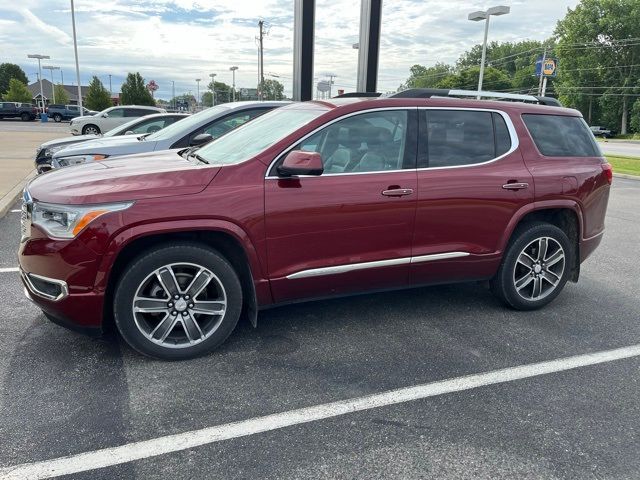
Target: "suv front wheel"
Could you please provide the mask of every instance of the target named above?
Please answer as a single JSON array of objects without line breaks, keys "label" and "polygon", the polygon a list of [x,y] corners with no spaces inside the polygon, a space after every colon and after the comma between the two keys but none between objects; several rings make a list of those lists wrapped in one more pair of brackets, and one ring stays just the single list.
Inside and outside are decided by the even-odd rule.
[{"label": "suv front wheel", "polygon": [[240,315],[242,304],[242,290],[237,274],[225,258],[215,251],[197,244],[181,243],[170,246],[159,246],[133,261],[126,270],[117,285],[114,297],[114,313],[116,325],[122,336],[131,347],[148,356],[169,360],[187,359],[208,353],[224,342],[234,328]]},{"label": "suv front wheel", "polygon": [[565,232],[554,225],[539,222],[524,225],[517,230],[506,252],[497,274],[491,281],[491,288],[494,294],[505,303],[511,307],[519,310],[532,310],[540,308],[548,304],[560,293],[567,281],[572,268],[572,261],[573,257],[571,244]]}]

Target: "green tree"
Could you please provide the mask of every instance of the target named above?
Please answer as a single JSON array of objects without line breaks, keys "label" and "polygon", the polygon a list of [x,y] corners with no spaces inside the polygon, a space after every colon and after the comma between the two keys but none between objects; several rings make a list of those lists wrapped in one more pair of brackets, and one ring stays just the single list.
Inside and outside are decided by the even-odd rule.
[{"label": "green tree", "polygon": [[215,101],[216,105],[223,103],[231,102],[232,98],[232,87],[228,84],[221,82],[213,81],[208,84],[208,89],[213,92],[215,91]]},{"label": "green tree", "polygon": [[56,101],[56,103],[60,104],[65,105],[69,104],[69,96],[67,91],[61,86],[63,85],[55,85],[54,89]]},{"label": "green tree", "polygon": [[84,106],[89,109],[99,111],[112,106],[112,104],[109,92],[103,85],[97,76],[93,76],[92,80],[90,83],[86,98],[84,102]]},{"label": "green tree", "polygon": [[138,71],[135,73],[128,73],[127,77],[121,88],[121,104],[126,105],[140,105],[155,106],[155,100],[151,94],[147,89],[143,78]]},{"label": "green tree", "polygon": [[32,99],[32,95],[27,88],[27,85],[18,79],[12,78],[9,81],[9,86],[7,91],[3,95],[3,99],[7,101],[19,102],[24,103],[31,103]]},{"label": "green tree", "polygon": [[28,79],[25,73],[18,65],[10,63],[2,63],[0,66],[0,95],[6,91],[10,88],[9,83],[12,78],[16,79],[24,84],[28,84]]},{"label": "green tree", "polygon": [[[611,127],[619,126],[620,133],[627,133],[629,122],[629,113],[636,95],[640,92],[639,70],[640,58],[640,44],[636,40],[640,35],[640,3],[636,0],[582,0],[573,10],[569,10],[565,18],[558,22],[555,33],[558,41],[556,52],[561,62],[557,87],[563,101],[568,105],[580,109],[586,117]],[[598,114],[594,115],[594,106],[597,102]]]},{"label": "green tree", "polygon": [[[436,86],[439,88],[453,89],[476,90],[478,85],[480,67],[473,67],[461,71],[456,74],[450,75],[441,79]],[[503,72],[497,69],[490,67],[484,69],[483,84],[483,90],[502,91],[510,89],[512,86],[510,78]]]},{"label": "green tree", "polygon": [[202,93],[201,100],[201,102],[204,107],[209,107],[213,106],[213,93],[209,91]]},{"label": "green tree", "polygon": [[404,90],[410,88],[436,88],[437,84],[445,77],[454,74],[454,68],[450,65],[440,62],[431,67],[426,67],[418,64],[414,65],[410,68],[410,75],[406,82],[400,86],[399,90]]},{"label": "green tree", "polygon": [[264,100],[284,100],[284,85],[280,82],[276,80],[272,79],[266,79],[259,85],[259,89],[262,93]]}]

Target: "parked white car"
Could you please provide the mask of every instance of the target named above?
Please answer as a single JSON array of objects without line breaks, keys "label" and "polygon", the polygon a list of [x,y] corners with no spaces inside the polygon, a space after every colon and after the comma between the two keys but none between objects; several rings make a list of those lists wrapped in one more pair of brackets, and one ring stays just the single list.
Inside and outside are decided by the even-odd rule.
[{"label": "parked white car", "polygon": [[77,117],[71,120],[70,125],[70,130],[73,135],[97,135],[105,133],[114,128],[130,121],[134,118],[140,117],[156,113],[166,113],[165,109],[149,106],[126,105],[128,106],[116,106],[108,108],[94,115]]},{"label": "parked white car", "polygon": [[147,136],[137,136],[133,135],[116,138],[89,140],[76,145],[72,145],[54,153],[52,163],[52,168],[58,168],[65,167],[102,160],[117,156],[130,155],[165,150],[199,146],[222,136],[233,129],[272,109],[292,103],[287,101],[244,101],[224,104],[209,108],[175,123],[157,132]]}]

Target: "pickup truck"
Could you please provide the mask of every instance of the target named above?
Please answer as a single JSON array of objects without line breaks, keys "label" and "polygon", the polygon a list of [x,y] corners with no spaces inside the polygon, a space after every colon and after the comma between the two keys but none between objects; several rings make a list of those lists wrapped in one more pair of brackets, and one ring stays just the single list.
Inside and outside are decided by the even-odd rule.
[{"label": "pickup truck", "polygon": [[89,110],[83,107],[82,112],[84,113],[80,113],[80,107],[77,105],[71,105],[51,104],[47,110],[48,116],[56,122],[60,122],[63,120],[69,120],[77,117],[83,115],[93,115],[99,112]]},{"label": "pickup truck", "polygon": [[591,126],[590,129],[592,132],[594,136],[601,136],[604,138],[610,138],[614,136],[616,132],[601,126]]},{"label": "pickup truck", "polygon": [[0,102],[0,119],[9,118],[19,118],[23,121],[31,121],[35,120],[39,112],[36,106],[27,103],[9,102]]}]

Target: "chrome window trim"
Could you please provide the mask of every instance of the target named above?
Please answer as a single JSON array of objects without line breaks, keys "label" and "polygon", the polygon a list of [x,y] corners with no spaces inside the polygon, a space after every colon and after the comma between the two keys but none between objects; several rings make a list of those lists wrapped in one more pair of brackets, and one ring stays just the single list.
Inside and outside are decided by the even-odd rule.
[{"label": "chrome window trim", "polygon": [[481,108],[475,107],[468,108],[462,107],[418,107],[418,110],[444,110],[467,111],[474,111],[496,113],[501,115],[504,120],[511,139],[511,148],[505,153],[493,159],[483,162],[464,165],[451,166],[433,167],[425,167],[417,168],[417,171],[419,171],[453,169],[466,168],[487,165],[498,161],[510,155],[519,148],[519,139],[511,118],[506,112],[496,109]]},{"label": "chrome window trim", "polygon": [[511,118],[506,112],[493,108],[465,107],[408,106],[410,107],[379,107],[350,113],[337,118],[315,129],[311,132],[299,139],[280,153],[276,157],[270,164],[265,175],[265,180],[283,179],[277,175],[272,175],[272,169],[277,162],[297,145],[324,128],[336,122],[359,114],[379,111],[394,110],[443,110],[466,111],[476,111],[500,114],[504,120],[511,139],[511,148],[505,153],[493,159],[484,162],[465,165],[436,167],[423,167],[415,169],[406,169],[386,170],[371,172],[354,172],[332,173],[323,174],[318,176],[312,175],[300,175],[295,178],[316,178],[370,174],[398,173],[399,172],[436,170],[466,168],[487,165],[498,161],[510,155],[519,148],[519,139]]},{"label": "chrome window trim", "polygon": [[469,252],[455,251],[457,252],[446,252],[435,254],[417,256],[358,263],[346,264],[334,266],[309,269],[296,272],[285,276],[289,280],[345,273],[353,271],[390,266],[418,263],[448,259],[459,258],[469,256]]},{"label": "chrome window trim", "polygon": [[[274,166],[282,157],[288,153],[297,145],[326,127],[344,119],[349,118],[353,116],[381,111],[404,110],[408,111],[417,110],[418,106],[408,106],[406,107],[378,107],[349,113],[336,118],[318,127],[311,132],[305,135],[286,148],[270,163],[265,175],[265,179],[280,179],[284,178],[277,175],[272,175],[272,170]],[[373,174],[399,172],[416,170],[414,169],[398,169],[396,170],[386,170],[371,172],[356,172],[334,173],[327,173],[319,176],[309,175],[302,175],[296,176],[296,178],[342,176],[350,175]]]},{"label": "chrome window trim", "polygon": [[[27,273],[21,270],[21,274],[27,285],[30,292],[36,295],[49,300],[56,302],[65,298],[69,295],[67,283],[64,281],[43,276],[31,273]],[[59,285],[61,289],[61,293],[55,297],[51,295],[39,291],[32,282],[30,277],[33,277],[37,279],[42,281]]]}]

